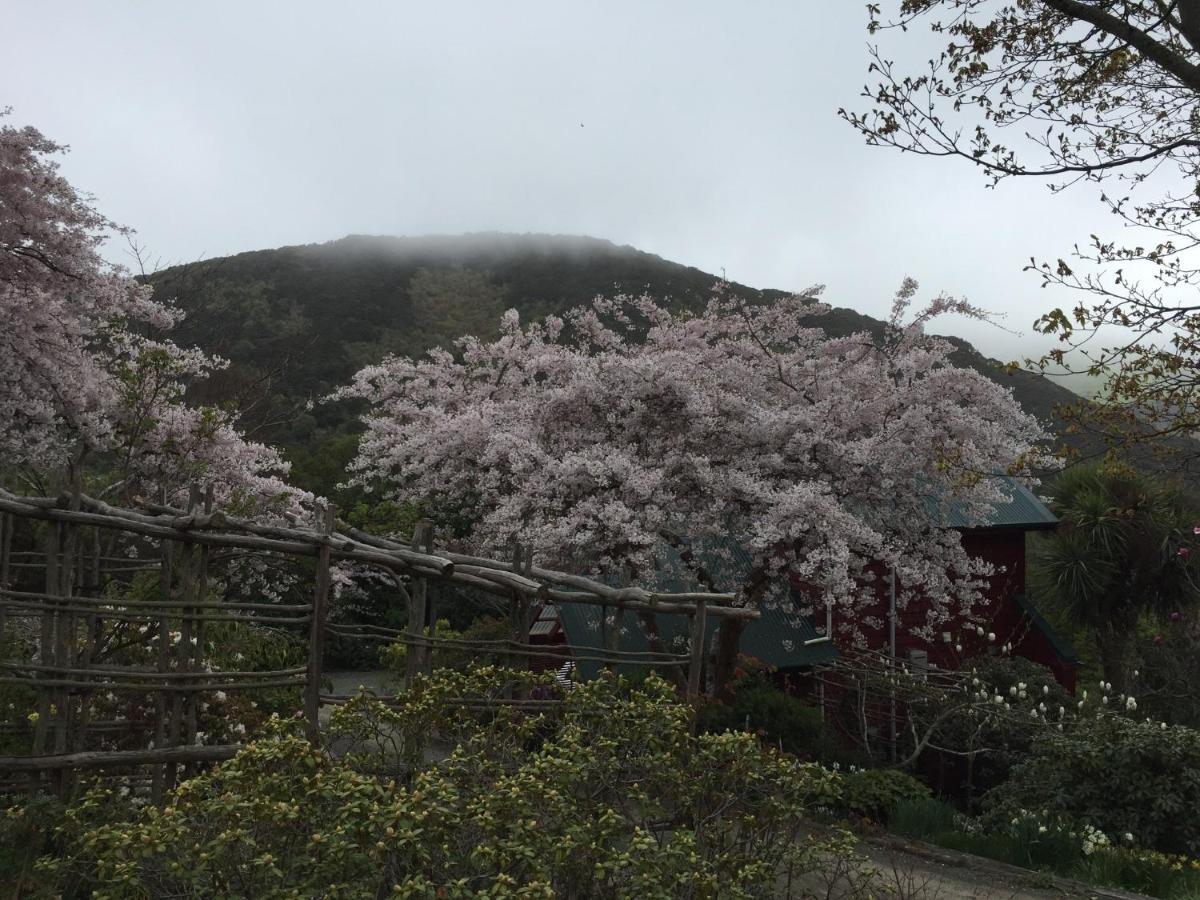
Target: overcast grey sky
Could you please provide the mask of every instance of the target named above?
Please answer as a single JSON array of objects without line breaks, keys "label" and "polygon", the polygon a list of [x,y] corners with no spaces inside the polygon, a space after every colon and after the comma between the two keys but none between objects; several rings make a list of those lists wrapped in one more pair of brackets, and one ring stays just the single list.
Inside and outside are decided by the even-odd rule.
[{"label": "overcast grey sky", "polygon": [[880,316],[904,274],[917,278],[927,292],[948,291],[1007,315],[1016,336],[968,322],[945,320],[937,330],[961,334],[999,358],[1035,352],[1042,346],[1027,328],[1040,311],[1072,298],[1048,293],[1020,269],[1031,255],[1057,257],[1108,223],[1087,191],[1052,198],[1041,183],[1011,183],[993,191],[967,166],[870,148],[835,115],[839,106],[858,106],[867,64],[864,4],[855,0],[748,2],[402,2],[47,2],[12,4],[5,13],[5,53],[0,59],[0,106],[13,106],[10,124],[30,124],[73,148],[62,169],[112,219],[135,228],[152,254],[172,263],[262,248],[335,239],[349,233],[414,234],[492,230],[587,234],[627,244],[759,287],[794,289],[825,282],[829,301]]}]

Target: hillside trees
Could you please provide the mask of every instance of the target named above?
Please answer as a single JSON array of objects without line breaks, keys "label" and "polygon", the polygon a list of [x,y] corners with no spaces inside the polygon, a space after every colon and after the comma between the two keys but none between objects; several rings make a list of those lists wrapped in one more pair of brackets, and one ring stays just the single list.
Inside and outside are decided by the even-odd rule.
[{"label": "hillside trees", "polygon": [[[522,326],[514,309],[505,314],[497,340],[462,337],[455,353],[435,348],[424,359],[392,358],[364,369],[336,396],[369,402],[355,473],[358,483],[397,499],[434,501],[459,512],[468,541],[497,553],[516,539],[546,560],[591,560],[600,571],[652,571],[657,547],[734,533],[748,545],[756,563],[742,590],[744,603],[761,603],[785,578],[811,585],[817,602],[834,604],[842,631],[856,635],[872,589],[872,562],[896,569],[903,587],[901,604],[918,591],[933,599],[926,632],[955,610],[970,612],[987,567],[966,555],[955,532],[938,528],[940,502],[955,498],[975,509],[1002,496],[992,473],[1027,472],[1040,431],[1006,391],[977,373],[948,365],[949,346],[925,336],[921,326],[940,311],[978,312],[944,296],[904,325],[917,284],[905,281],[882,342],[862,333],[834,340],[809,323],[824,310],[815,291],[755,306],[718,288],[703,314],[672,313],[651,298],[621,296]],[[730,663],[737,632],[723,631],[718,680]]]},{"label": "hillside trees", "polygon": [[930,156],[962,159],[981,169],[992,184],[1012,176],[1042,179],[1055,191],[1083,182],[1100,185],[1100,202],[1123,228],[1121,236],[1092,235],[1070,264],[1062,259],[1035,264],[1046,284],[1062,285],[1081,294],[1076,306],[1047,313],[1034,326],[1062,342],[1042,363],[1072,363],[1067,351],[1082,353],[1085,368],[1105,378],[1105,405],[1089,407],[1088,424],[1098,424],[1115,440],[1190,432],[1200,426],[1200,267],[1195,254],[1200,233],[1200,4],[1195,0],[901,0],[890,18],[879,3],[870,4],[870,32],[908,33],[923,23],[946,44],[936,57],[908,72],[873,46],[871,72],[878,82],[864,91],[872,106],[865,112],[840,112],[872,144]]},{"label": "hillside trees", "polygon": [[0,127],[0,451],[9,474],[19,471],[26,481],[52,491],[83,477],[85,469],[123,496],[168,494],[175,502],[186,498],[189,482],[214,481],[219,501],[292,506],[303,498],[280,480],[287,467],[273,449],[244,440],[229,414],[217,408],[191,408],[182,403],[185,385],[221,367],[222,362],[154,335],[176,324],[180,315],[119,267],[106,262],[99,252],[105,240],[124,232],[105,218],[59,174],[54,157],[64,149],[32,128]]}]

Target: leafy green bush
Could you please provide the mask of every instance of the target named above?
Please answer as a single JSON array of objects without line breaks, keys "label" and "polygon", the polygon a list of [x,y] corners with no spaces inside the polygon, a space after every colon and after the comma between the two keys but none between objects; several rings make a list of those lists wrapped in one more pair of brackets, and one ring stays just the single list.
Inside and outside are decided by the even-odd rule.
[{"label": "leafy green bush", "polygon": [[1030,757],[1013,768],[1012,777],[985,796],[989,822],[1002,824],[1025,810],[1042,811],[1042,818],[1058,818],[1092,826],[1111,836],[1131,835],[1137,844],[1166,852],[1200,855],[1200,818],[1193,814],[1200,806],[1200,733],[1190,728],[1141,722],[1107,714],[1081,718],[1066,731],[1048,730],[1034,742]]},{"label": "leafy green bush", "polygon": [[1072,874],[1093,884],[1114,886],[1161,898],[1193,898],[1200,895],[1200,861],[1153,852],[1121,847],[1112,847],[1099,850],[1089,856]]},{"label": "leafy green bush", "polygon": [[887,811],[888,829],[897,834],[920,840],[931,840],[939,833],[955,831],[957,811],[951,805],[931,797],[907,798],[894,803]]},{"label": "leafy green bush", "polygon": [[705,705],[699,713],[698,726],[703,731],[716,733],[726,731],[745,730],[759,735],[766,742],[777,745],[787,752],[815,759],[823,731],[821,712],[818,708],[786,692],[774,684],[763,673],[751,673],[737,680],[729,699],[712,701]]},{"label": "leafy green bush", "polygon": [[[435,639],[462,641],[501,641],[510,638],[510,626],[505,620],[492,616],[486,616],[473,622],[462,631],[453,628],[447,619],[439,619],[433,626],[424,628],[424,636]],[[451,645],[433,646],[432,655],[432,669],[437,670],[446,668],[463,671],[473,664],[499,664],[505,655],[499,647],[494,651],[489,652]],[[394,643],[386,646],[380,653],[380,659],[393,674],[401,677],[405,675],[409,648],[406,644]]]},{"label": "leafy green bush", "polygon": [[459,735],[454,753],[436,765],[412,752],[413,772],[392,778],[358,766],[369,756],[332,757],[278,721],[271,735],[178,789],[165,809],[145,808],[127,820],[95,825],[87,806],[107,801],[98,793],[68,815],[63,838],[73,855],[45,865],[46,874],[92,885],[104,897],[226,896],[455,897],[771,897],[782,873],[808,871],[819,863],[824,845],[807,835],[804,812],[809,803],[831,804],[839,793],[834,774],[762,747],[753,736],[737,733],[692,735],[692,712],[663,680],[653,676],[637,687],[616,678],[601,678],[567,692],[559,706],[532,713],[502,707],[483,712],[445,703],[447,697],[484,698],[510,678],[534,680],[534,676],[482,669],[465,674],[449,672],[421,680],[395,709],[363,697],[337,712],[341,735],[355,733],[350,719],[369,718],[415,748],[430,730]]},{"label": "leafy green bush", "polygon": [[844,774],[838,779],[839,791],[837,806],[847,812],[877,820],[885,820],[889,810],[906,801],[924,800],[930,798],[930,790],[926,785],[907,773],[897,770],[873,769],[857,769]]}]

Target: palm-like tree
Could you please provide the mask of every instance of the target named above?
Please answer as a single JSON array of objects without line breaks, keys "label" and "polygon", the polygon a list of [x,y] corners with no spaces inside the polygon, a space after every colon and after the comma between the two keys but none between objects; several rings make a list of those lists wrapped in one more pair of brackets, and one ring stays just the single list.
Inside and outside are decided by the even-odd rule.
[{"label": "palm-like tree", "polygon": [[1182,495],[1159,481],[1125,467],[1105,464],[1074,467],[1061,473],[1052,487],[1053,506],[1061,521],[1056,531],[1042,540],[1035,553],[1034,577],[1040,588],[1054,596],[1074,621],[1083,626],[1095,641],[1105,680],[1112,683],[1114,691],[1127,692],[1136,627],[1143,616],[1159,618],[1193,604],[1198,596],[1190,550],[1196,513]]}]

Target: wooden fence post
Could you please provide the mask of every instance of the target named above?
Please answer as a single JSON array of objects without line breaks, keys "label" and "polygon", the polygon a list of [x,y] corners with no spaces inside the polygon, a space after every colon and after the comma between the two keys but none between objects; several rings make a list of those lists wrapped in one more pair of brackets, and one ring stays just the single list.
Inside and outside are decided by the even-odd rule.
[{"label": "wooden fence post", "polygon": [[695,698],[700,694],[703,664],[704,664],[706,643],[706,603],[702,600],[697,602],[695,610],[691,617],[691,638],[687,693],[689,698]]},{"label": "wooden fence post", "polygon": [[[195,693],[187,693],[184,729],[184,744],[189,747],[194,745],[198,729],[197,719],[198,715],[199,695]],[[201,603],[206,602],[208,590],[208,570],[210,554],[210,546],[206,544],[200,546],[197,576],[195,582],[196,600]],[[195,644],[188,663],[188,671],[196,674],[200,671],[205,650],[205,618],[197,617],[195,621]],[[212,512],[214,497],[214,485],[210,482],[206,487],[203,503],[203,511],[206,516]],[[197,766],[190,762],[185,765],[184,773],[186,778],[195,774]]]},{"label": "wooden fence post", "polygon": [[334,531],[334,511],[332,507],[323,504],[317,507],[318,527],[324,538],[318,549],[314,596],[310,629],[309,652],[305,698],[305,711],[306,725],[310,739],[314,744],[320,741],[319,715],[324,641],[330,589],[330,546],[329,537]]},{"label": "wooden fence post", "polygon": [[[172,546],[169,539],[160,539],[161,568],[160,573],[161,591],[165,605],[158,626],[157,671],[165,674],[169,669],[170,637],[170,624],[168,616],[171,600],[173,578],[172,563]],[[163,750],[166,738],[167,696],[165,690],[159,689],[155,694],[154,750]],[[152,802],[159,805],[163,799],[167,764],[155,766],[152,773],[151,796]]]},{"label": "wooden fence post", "polygon": [[[408,593],[408,621],[406,631],[410,641],[407,647],[406,660],[406,688],[410,686],[418,673],[430,673],[432,669],[433,648],[425,639],[428,598],[428,585],[425,576],[412,579]],[[413,549],[431,553],[433,541],[433,524],[427,520],[423,520],[414,525],[411,543]]]},{"label": "wooden fence post", "polygon": [[[599,607],[599,614],[601,618],[604,653],[609,659],[604,664],[604,668],[609,671],[615,670],[617,655],[620,648],[620,635],[624,623],[625,611],[624,606],[618,606],[611,611],[611,619],[605,607]],[[627,567],[622,567],[619,577],[619,586],[623,588],[628,586],[631,580],[629,571]]]},{"label": "wooden fence post", "polygon": [[[510,639],[515,645],[509,655],[510,666],[514,669],[522,668],[522,659],[527,667],[529,662],[528,649],[530,638],[530,602],[523,594],[513,591],[510,600],[509,609]],[[513,557],[513,570],[515,574],[527,576],[532,568],[532,550],[524,547],[519,543],[514,546]]]},{"label": "wooden fence post", "polygon": [[[167,747],[178,747],[185,734],[185,719],[196,700],[195,694],[174,692],[170,699],[167,733]],[[180,610],[179,641],[170,654],[173,659],[175,671],[186,672],[191,670],[193,626],[193,617],[195,610],[185,605]],[[178,572],[179,600],[185,603],[193,599],[196,562],[194,541],[184,541],[180,547]],[[193,484],[189,491],[187,514],[193,516],[199,512],[199,488]],[[170,763],[165,768],[165,779],[164,790],[168,792],[174,789],[178,775],[176,764]]]}]

